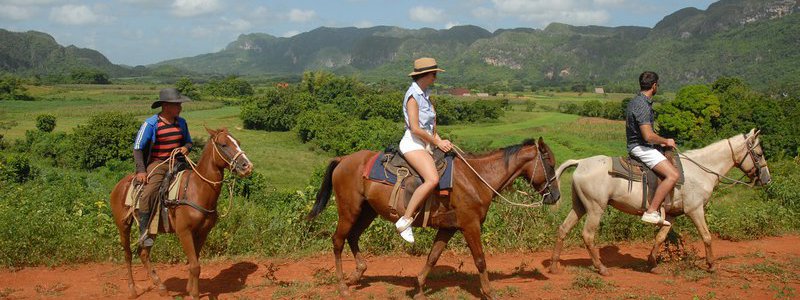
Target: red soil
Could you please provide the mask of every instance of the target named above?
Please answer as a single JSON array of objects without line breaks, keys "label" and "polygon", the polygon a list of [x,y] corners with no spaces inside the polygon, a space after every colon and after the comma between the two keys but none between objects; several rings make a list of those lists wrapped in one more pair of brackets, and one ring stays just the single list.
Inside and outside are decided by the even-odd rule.
[{"label": "red soil", "polygon": [[[800,292],[800,236],[790,235],[743,242],[714,240],[713,245],[719,269],[714,275],[705,271],[703,243],[697,241],[686,244],[697,256],[683,262],[664,263],[667,271],[663,275],[648,274],[645,261],[650,245],[640,243],[610,245],[601,248],[601,257],[613,274],[602,278],[589,268],[591,264],[588,254],[584,248],[567,249],[561,257],[566,271],[558,276],[548,273],[550,252],[517,252],[488,255],[487,262],[493,286],[501,298],[546,299],[600,298],[607,299],[690,299],[696,296],[700,299],[752,299],[797,298]],[[200,287],[202,298],[238,299],[291,298],[317,298],[328,299],[337,297],[332,254],[295,259],[238,259],[203,261]],[[0,299],[14,299],[55,297],[71,299],[103,298],[124,299],[128,293],[124,265],[113,263],[93,263],[55,267],[31,267],[18,270],[0,270]],[[353,297],[359,299],[407,298],[413,295],[416,284],[415,276],[424,263],[425,258],[405,255],[367,257],[369,267],[359,285],[349,287]],[[480,296],[479,282],[471,256],[446,251],[429,278],[427,295],[431,298],[475,298]],[[170,297],[184,296],[188,272],[185,264],[156,264],[157,271],[167,287]],[[141,299],[159,298],[140,264],[135,264],[134,275]],[[349,274],[355,267],[351,255],[344,259],[345,273]]]}]

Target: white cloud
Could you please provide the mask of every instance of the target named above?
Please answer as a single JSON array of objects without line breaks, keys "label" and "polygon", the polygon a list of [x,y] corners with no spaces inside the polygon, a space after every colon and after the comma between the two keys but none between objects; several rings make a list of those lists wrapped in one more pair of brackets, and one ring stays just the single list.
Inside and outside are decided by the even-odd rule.
[{"label": "white cloud", "polygon": [[443,14],[444,16],[443,10],[431,7],[419,6],[414,6],[409,11],[409,16],[411,20],[416,22],[431,23],[440,22],[444,19]]},{"label": "white cloud", "polygon": [[375,24],[370,21],[366,20],[362,20],[354,24],[355,27],[360,28],[367,28],[375,26],[373,25]]},{"label": "white cloud", "polygon": [[7,19],[17,21],[26,20],[31,18],[34,16],[36,9],[31,7],[12,5],[0,4],[0,19]]},{"label": "white cloud", "polygon": [[292,30],[283,34],[283,37],[291,37],[296,35],[300,33],[301,32],[296,30]]},{"label": "white cloud", "polygon": [[59,1],[57,0],[4,0],[0,1],[3,4],[13,5],[26,6],[33,6],[51,4]]},{"label": "white cloud", "polygon": [[241,33],[242,32],[250,29],[253,27],[252,23],[246,20],[239,18],[232,20],[228,20],[224,18],[223,17],[223,21],[227,23],[227,27],[231,30],[236,31]]},{"label": "white cloud", "polygon": [[461,24],[457,22],[449,22],[445,24],[445,29],[449,29],[455,26],[457,26]]},{"label": "white cloud", "polygon": [[316,12],[312,10],[308,10],[292,9],[289,13],[289,20],[292,22],[296,22],[301,23],[309,21],[314,18],[316,17]]},{"label": "white cloud", "polygon": [[619,3],[624,0],[563,0],[559,1],[543,0],[492,0],[495,10],[499,16],[496,17],[511,16],[526,21],[537,23],[540,25],[546,25],[552,22],[561,22],[574,25],[603,24],[609,21],[610,15],[602,6]]},{"label": "white cloud", "polygon": [[594,4],[602,6],[617,6],[622,5],[626,3],[626,0],[593,0]]},{"label": "white cloud", "polygon": [[69,4],[58,7],[51,8],[50,19],[58,23],[68,25],[82,25],[103,22],[107,21],[111,18],[96,14],[91,8],[85,5],[73,5]]},{"label": "white cloud", "polygon": [[222,6],[220,4],[218,0],[175,0],[172,6],[173,10],[172,11],[173,14],[180,17],[191,17],[209,13],[219,10]]},{"label": "white cloud", "polygon": [[496,13],[494,10],[486,7],[476,7],[471,12],[474,17],[481,19],[490,19],[494,17]]}]

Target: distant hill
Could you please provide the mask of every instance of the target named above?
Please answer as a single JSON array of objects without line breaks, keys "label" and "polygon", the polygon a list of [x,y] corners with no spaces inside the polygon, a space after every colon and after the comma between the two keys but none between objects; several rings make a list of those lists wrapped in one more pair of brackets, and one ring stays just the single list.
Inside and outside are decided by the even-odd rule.
[{"label": "distant hill", "polygon": [[21,32],[16,32],[0,29],[0,71],[29,75],[40,74],[52,74],[65,73],[77,69],[98,69],[106,72],[112,76],[128,76],[133,73],[132,69],[111,63],[104,55],[97,51],[90,49],[76,47],[72,45],[64,47],[58,44],[53,37],[45,33],[35,31]]},{"label": "distant hill", "polygon": [[287,38],[258,33],[242,35],[220,52],[160,62],[157,66],[170,65],[201,73],[268,74],[279,75],[298,74],[306,70],[324,69],[344,74],[358,74],[368,80],[402,80],[413,59],[422,56],[434,56],[447,71],[447,82],[454,85],[476,85],[494,82],[520,82],[526,85],[561,85],[576,82],[613,85],[628,85],[644,68],[660,72],[668,84],[678,85],[710,81],[722,75],[738,76],[763,87],[776,80],[800,80],[800,38],[800,7],[797,0],[723,0],[712,4],[706,11],[693,8],[682,9],[664,18],[653,28],[625,26],[621,27],[577,26],[554,23],[542,30],[525,28],[497,30],[493,33],[477,26],[458,26],[443,30],[426,28],[414,30],[385,26],[366,28],[334,28],[322,27]]}]

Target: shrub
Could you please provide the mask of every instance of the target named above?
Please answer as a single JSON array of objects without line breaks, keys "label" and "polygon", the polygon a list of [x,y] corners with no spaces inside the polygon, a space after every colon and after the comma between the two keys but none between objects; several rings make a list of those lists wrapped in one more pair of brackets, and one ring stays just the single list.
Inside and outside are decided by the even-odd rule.
[{"label": "shrub", "polygon": [[28,157],[24,155],[12,155],[7,157],[0,157],[0,180],[12,182],[22,183],[34,178],[37,172],[36,168],[32,166]]},{"label": "shrub", "polygon": [[241,110],[240,117],[243,121],[244,127],[250,129],[256,129],[272,131],[287,131],[293,128],[297,121],[297,115],[301,112],[313,108],[314,104],[309,94],[305,93],[292,93],[285,89],[270,89],[265,94],[251,97],[244,101]]},{"label": "shrub", "polygon": [[136,121],[132,115],[120,113],[103,113],[91,117],[87,125],[80,125],[75,128],[71,146],[71,152],[73,156],[74,162],[79,168],[92,169],[104,165],[107,161],[115,159],[120,160],[127,160],[132,159],[132,145],[140,124]]},{"label": "shrub", "polygon": [[94,69],[77,69],[70,72],[70,82],[78,84],[110,84],[109,78],[108,74],[100,70]]},{"label": "shrub", "polygon": [[193,100],[201,100],[201,96],[197,88],[191,79],[187,77],[181,77],[175,84],[176,88],[181,94],[186,96]]},{"label": "shrub", "polygon": [[254,89],[250,83],[236,76],[230,76],[222,80],[211,80],[204,86],[205,92],[210,95],[221,97],[238,97],[240,98],[250,96],[254,94]]},{"label": "shrub", "polygon": [[16,76],[9,74],[5,74],[0,77],[0,100],[29,100],[33,99],[27,94],[27,89],[23,85],[22,79]]},{"label": "shrub", "polygon": [[56,124],[56,117],[50,114],[41,114],[36,117],[36,125],[37,129],[43,132],[50,132],[55,128]]}]

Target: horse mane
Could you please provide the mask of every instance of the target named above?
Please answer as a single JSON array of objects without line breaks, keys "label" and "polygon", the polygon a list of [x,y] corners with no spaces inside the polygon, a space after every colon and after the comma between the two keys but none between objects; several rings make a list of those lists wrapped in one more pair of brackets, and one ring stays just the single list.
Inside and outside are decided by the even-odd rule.
[{"label": "horse mane", "polygon": [[509,163],[510,159],[524,147],[527,146],[535,145],[536,141],[533,139],[525,139],[522,143],[501,148],[492,151],[476,154],[467,153],[464,157],[471,159],[479,159],[488,157],[502,152],[504,161],[507,167]]}]

